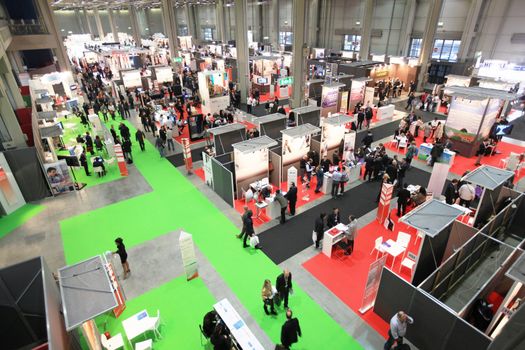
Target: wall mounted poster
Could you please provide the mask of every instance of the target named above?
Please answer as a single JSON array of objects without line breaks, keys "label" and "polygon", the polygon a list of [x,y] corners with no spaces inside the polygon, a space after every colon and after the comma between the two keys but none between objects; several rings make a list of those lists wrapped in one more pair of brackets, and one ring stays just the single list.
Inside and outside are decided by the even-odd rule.
[{"label": "wall mounted poster", "polygon": [[264,148],[252,152],[248,152],[244,153],[234,149],[235,168],[235,176],[238,184],[239,183],[244,180],[259,176],[263,177],[267,176],[268,168],[268,148]]},{"label": "wall mounted poster", "polygon": [[364,97],[364,94],[365,82],[352,80],[352,83],[350,93],[350,101],[349,110],[353,110],[357,103],[362,102]]},{"label": "wall mounted poster", "polygon": [[44,164],[44,169],[52,191],[53,195],[57,195],[63,193],[75,191],[75,187],[65,160],[60,161],[55,163],[50,163]]},{"label": "wall mounted poster", "polygon": [[331,87],[323,86],[322,91],[322,98],[321,105],[322,109],[321,114],[322,117],[326,117],[330,112],[333,113],[337,112],[337,105],[339,94],[339,87]]},{"label": "wall mounted poster", "polygon": [[282,148],[283,162],[283,167],[298,161],[305,155],[310,151],[310,145],[311,135],[309,134],[294,138],[288,135],[284,134],[282,140],[283,144]]},{"label": "wall mounted poster", "polygon": [[451,102],[446,124],[446,130],[447,136],[453,139],[458,139],[464,142],[474,142],[484,115],[486,106],[489,100],[471,100],[459,97],[454,97]]},{"label": "wall mounted poster", "polygon": [[344,143],[345,132],[346,130],[345,125],[340,125],[324,124],[322,128],[321,147],[321,156],[324,157],[325,155],[328,156],[330,151],[337,148],[340,144],[343,139]]}]

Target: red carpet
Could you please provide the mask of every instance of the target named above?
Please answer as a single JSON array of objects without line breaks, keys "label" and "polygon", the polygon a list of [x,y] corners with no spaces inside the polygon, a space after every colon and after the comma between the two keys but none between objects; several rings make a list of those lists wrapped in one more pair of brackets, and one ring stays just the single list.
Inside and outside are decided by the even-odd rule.
[{"label": "red carpet", "polygon": [[[496,149],[499,153],[492,156],[486,156],[481,159],[481,163],[497,167],[502,167],[501,160],[508,158],[511,152],[517,153],[521,153],[525,152],[525,147],[522,147],[501,141],[497,145]],[[452,173],[462,176],[467,170],[471,171],[476,168],[475,163],[477,157],[467,158],[457,154],[455,157],[454,163],[450,169]],[[389,142],[384,146],[390,150],[400,154],[404,154],[406,153],[404,149],[398,150],[395,145]],[[521,171],[515,178],[515,183],[525,175],[525,172]],[[417,147],[419,148],[423,140],[422,136],[416,138]],[[431,142],[434,140],[430,139],[426,140]],[[422,131],[420,131],[419,135],[422,135]],[[424,160],[417,160],[423,162],[423,161]]]},{"label": "red carpet", "polygon": [[[421,240],[416,241],[416,230],[398,223],[396,209],[391,211],[391,217],[395,223],[394,231],[389,231],[375,220],[366,226],[359,229],[355,243],[354,252],[349,256],[343,255],[340,248],[334,248],[331,259],[321,253],[303,264],[308,271],[374,329],[386,338],[389,325],[371,310],[363,315],[359,311],[361,305],[370,265],[376,258],[376,252],[370,254],[374,246],[374,242],[377,237],[382,236],[384,241],[391,239],[396,240],[398,231],[408,232],[412,236],[408,251],[412,252],[417,255]],[[404,268],[399,272],[401,262],[404,255],[396,257],[395,263],[392,269],[392,257],[387,257],[387,266],[406,280],[410,280],[410,271]]]}]

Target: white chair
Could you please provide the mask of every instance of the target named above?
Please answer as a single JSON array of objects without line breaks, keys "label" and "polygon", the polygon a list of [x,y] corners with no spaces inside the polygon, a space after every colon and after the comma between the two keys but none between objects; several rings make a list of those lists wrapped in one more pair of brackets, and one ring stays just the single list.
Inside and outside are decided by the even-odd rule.
[{"label": "white chair", "polygon": [[401,137],[397,146],[398,150],[402,148],[403,148],[405,151],[408,146],[408,139],[406,137],[402,137],[402,139]]},{"label": "white chair", "polygon": [[155,317],[150,317],[151,325],[149,329],[148,330],[154,332],[156,339],[162,338],[162,337],[159,330],[161,324],[160,311],[161,310],[157,310],[157,316]]},{"label": "white chair", "polygon": [[417,257],[414,253],[410,252],[408,252],[408,257],[405,257],[401,263],[400,268],[400,273],[403,266],[404,267],[408,268],[411,272],[411,276],[416,262]]},{"label": "white chair", "polygon": [[410,243],[411,235],[407,233],[400,231],[399,230],[396,242],[398,244],[406,249]]},{"label": "white chair", "polygon": [[136,343],[135,346],[135,350],[152,350],[153,344],[153,343],[152,339],[148,339],[148,340]]},{"label": "white chair", "polygon": [[372,254],[374,251],[375,249],[376,253],[376,260],[377,258],[379,253],[383,254],[384,253],[383,242],[383,237],[381,236],[375,239],[374,247],[371,252],[370,254]]},{"label": "white chair", "polygon": [[114,350],[119,349],[124,347],[124,342],[121,333],[119,333],[114,336],[113,336],[109,339],[106,338],[105,334],[101,334],[101,342],[104,349],[109,350]]}]

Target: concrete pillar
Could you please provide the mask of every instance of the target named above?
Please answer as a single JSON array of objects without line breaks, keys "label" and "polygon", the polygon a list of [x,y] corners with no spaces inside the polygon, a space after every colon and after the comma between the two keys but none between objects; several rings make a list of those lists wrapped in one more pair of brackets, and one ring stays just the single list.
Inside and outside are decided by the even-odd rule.
[{"label": "concrete pillar", "polygon": [[307,42],[309,47],[317,47],[319,30],[319,23],[320,15],[319,0],[310,0],[308,8],[308,37]]},{"label": "concrete pillar", "polygon": [[223,0],[218,0],[216,6],[216,22],[217,34],[218,38],[216,38],[224,43],[228,42],[227,41],[225,23],[224,2]]},{"label": "concrete pillar", "polygon": [[105,37],[104,31],[101,20],[100,15],[98,9],[94,9],[94,13],[95,21],[97,29],[97,33],[101,41],[103,41],[104,35]]},{"label": "concrete pillar", "polygon": [[87,31],[83,21],[83,19],[80,14],[80,10],[79,9],[75,9],[74,11],[75,17],[76,20],[80,30],[82,34],[85,34]]},{"label": "concrete pillar", "polygon": [[443,6],[444,0],[432,0],[428,13],[425,31],[422,39],[421,52],[419,59],[419,64],[421,65],[421,69],[418,78],[418,84],[417,89],[421,90],[425,83],[428,77],[428,69],[432,52],[434,45],[434,39],[437,28],[438,23]]},{"label": "concrete pillar", "polygon": [[458,61],[463,60],[467,58],[469,54],[469,49],[473,38],[475,34],[475,30],[482,6],[484,0],[471,0],[471,4],[467,16],[465,24],[463,33],[461,39],[461,43],[460,48],[458,54]]},{"label": "concrete pillar", "polygon": [[279,4],[278,0],[271,0],[270,7],[269,21],[270,21],[269,25],[270,31],[270,42],[274,50],[278,50],[279,46],[279,30],[280,26],[279,17]]},{"label": "concrete pillar", "polygon": [[137,16],[136,8],[134,6],[130,5],[129,7],[130,19],[132,31],[132,35],[134,40],[136,44],[136,46],[140,47],[141,45],[141,38]]},{"label": "concrete pillar", "polygon": [[61,71],[71,71],[71,67],[69,59],[65,48],[61,39],[62,36],[56,25],[52,10],[47,0],[38,0],[37,2],[39,10],[46,27],[48,31],[55,41],[55,54],[57,58],[59,66]]},{"label": "concrete pillar", "polygon": [[92,29],[91,23],[88,16],[87,11],[86,9],[83,9],[83,14],[85,22],[87,25],[88,33],[92,35],[93,37],[94,33]]},{"label": "concrete pillar", "polygon": [[25,107],[25,103],[20,92],[20,90],[12,71],[11,65],[6,55],[0,61],[0,73],[4,76],[6,84],[4,87],[5,89],[10,91],[10,95],[12,96],[13,108],[16,109],[23,108]]},{"label": "concrete pillar", "polygon": [[308,50],[306,44],[306,37],[307,19],[306,4],[304,0],[293,0],[293,8],[292,12],[293,24],[293,52],[292,73],[294,78],[292,96],[290,100],[290,104],[292,108],[301,107],[304,103],[304,87],[307,73],[306,68],[306,58]]},{"label": "concrete pillar", "polygon": [[407,56],[409,48],[414,22],[417,6],[417,0],[407,0],[405,7],[401,29],[399,44],[398,49],[398,55],[403,56]]},{"label": "concrete pillar", "polygon": [[[171,0],[162,0],[162,12],[165,35],[168,37],[171,58],[177,57],[179,49],[177,37],[177,25],[176,18],[173,5]],[[171,65],[174,65],[173,60]]]},{"label": "concrete pillar", "polygon": [[236,25],[235,30],[236,35],[235,37],[236,41],[237,57],[238,80],[242,103],[246,102],[248,91],[250,86],[249,75],[249,60],[248,39],[247,34],[248,30],[247,21],[247,0],[235,0],[235,21]]},{"label": "concrete pillar", "polygon": [[108,16],[109,22],[113,37],[113,41],[115,42],[119,42],[118,33],[115,23],[115,19],[113,11],[110,7],[106,10],[108,11]]},{"label": "concrete pillar", "polygon": [[188,34],[193,37],[194,40],[197,40],[199,38],[199,34],[200,34],[197,30],[195,22],[195,18],[194,7],[189,4],[191,3],[187,3],[186,6],[187,25],[188,27]]},{"label": "concrete pillar", "polygon": [[372,28],[372,24],[374,9],[374,0],[365,0],[364,16],[361,22],[362,24],[361,40],[360,47],[360,60],[367,60],[369,55]]},{"label": "concrete pillar", "polygon": [[264,19],[263,12],[264,4],[255,3],[254,6],[256,6],[257,19],[257,23],[258,41],[261,43],[265,42],[264,41],[264,35],[263,31],[264,27],[263,22],[264,24]]},{"label": "concrete pillar", "polygon": [[489,58],[495,58],[496,50],[498,43],[501,38],[501,34],[503,27],[507,22],[507,20],[509,13],[510,6],[512,1],[510,0],[497,0],[499,1],[494,1],[496,5],[494,7],[495,9],[502,10],[501,15],[498,19],[498,29],[494,38],[493,44],[490,53]]}]

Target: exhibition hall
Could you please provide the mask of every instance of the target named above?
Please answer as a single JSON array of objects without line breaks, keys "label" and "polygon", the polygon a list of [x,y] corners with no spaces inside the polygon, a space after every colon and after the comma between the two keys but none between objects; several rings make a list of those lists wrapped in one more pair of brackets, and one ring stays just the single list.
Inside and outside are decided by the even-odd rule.
[{"label": "exhibition hall", "polygon": [[0,0],[0,309],[2,313],[2,349],[71,350],[287,350],[342,349],[363,350],[525,350],[525,252],[525,35],[520,32],[525,18],[524,0]]}]

